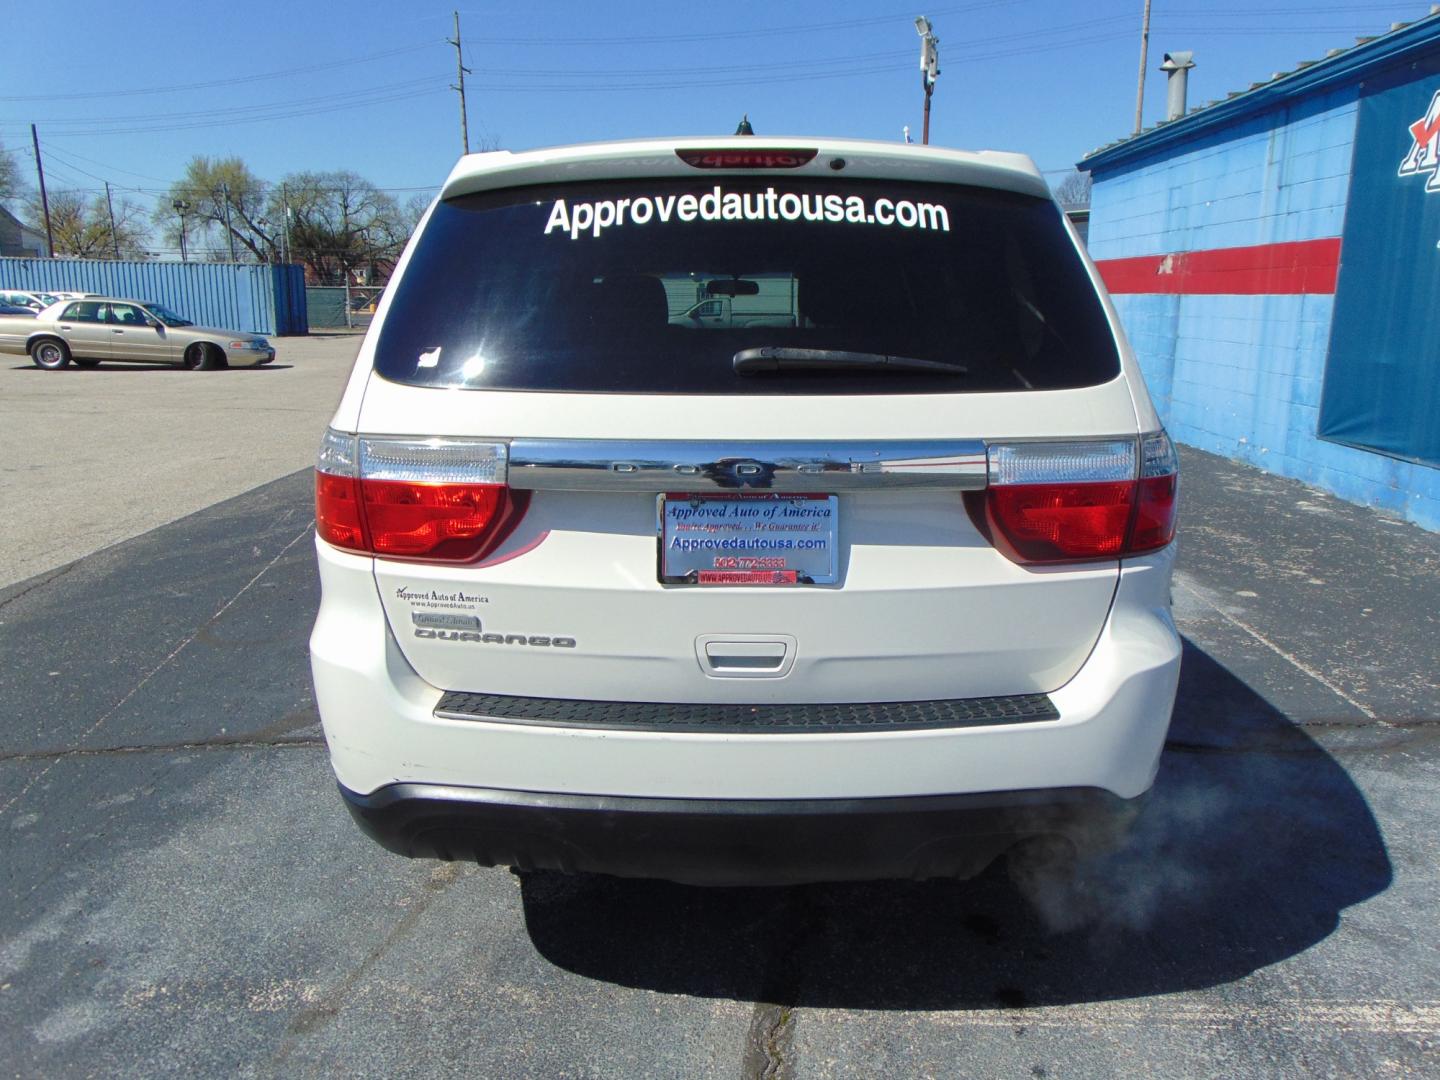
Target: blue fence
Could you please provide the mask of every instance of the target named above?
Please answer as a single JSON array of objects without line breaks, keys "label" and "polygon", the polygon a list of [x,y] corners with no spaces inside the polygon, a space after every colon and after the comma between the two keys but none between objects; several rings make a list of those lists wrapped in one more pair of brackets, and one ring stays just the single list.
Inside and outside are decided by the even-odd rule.
[{"label": "blue fence", "polygon": [[195,323],[227,329],[271,335],[307,334],[308,326],[303,267],[296,265],[18,258],[0,258],[0,289],[35,291],[66,290],[92,292],[110,296],[160,302]]}]

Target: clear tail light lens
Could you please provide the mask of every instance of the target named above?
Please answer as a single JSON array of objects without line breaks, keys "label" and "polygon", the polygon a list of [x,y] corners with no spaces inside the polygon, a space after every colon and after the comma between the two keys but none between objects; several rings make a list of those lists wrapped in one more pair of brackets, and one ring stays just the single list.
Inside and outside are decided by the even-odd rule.
[{"label": "clear tail light lens", "polygon": [[338,547],[393,559],[458,563],[478,561],[507,537],[524,513],[528,493],[511,491],[507,485],[507,446],[503,443],[442,439],[414,440],[360,437],[327,430],[316,464],[316,529],[321,538]]},{"label": "clear tail light lens", "polygon": [[1014,561],[1027,564],[1122,558],[1161,549],[1173,540],[1176,519],[1177,459],[1169,438],[1162,431],[1136,440],[1001,444],[989,446],[989,480],[978,522],[993,544]]}]

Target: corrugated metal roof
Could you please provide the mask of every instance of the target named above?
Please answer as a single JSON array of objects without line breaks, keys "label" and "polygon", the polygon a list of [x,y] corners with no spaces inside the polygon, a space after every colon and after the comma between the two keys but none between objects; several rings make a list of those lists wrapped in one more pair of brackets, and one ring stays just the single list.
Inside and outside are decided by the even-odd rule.
[{"label": "corrugated metal roof", "polygon": [[1089,152],[1077,167],[1090,170],[1153,151],[1178,140],[1191,140],[1200,132],[1264,110],[1287,99],[1316,92],[1336,83],[1356,79],[1369,70],[1408,58],[1411,54],[1440,47],[1440,5],[1433,5],[1429,16],[1413,22],[1396,22],[1382,34],[1358,37],[1352,47],[1330,49],[1320,60],[1304,60],[1288,71],[1274,72],[1269,78],[1191,109],[1182,117],[1161,122]]}]

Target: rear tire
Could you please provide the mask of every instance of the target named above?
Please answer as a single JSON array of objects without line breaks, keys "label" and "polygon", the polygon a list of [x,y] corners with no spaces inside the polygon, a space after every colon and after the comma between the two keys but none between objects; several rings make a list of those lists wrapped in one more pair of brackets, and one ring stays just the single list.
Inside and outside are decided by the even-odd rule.
[{"label": "rear tire", "polygon": [[46,370],[57,370],[69,364],[71,360],[70,350],[64,342],[57,339],[48,338],[34,342],[30,349],[31,360],[39,367]]},{"label": "rear tire", "polygon": [[212,344],[202,342],[190,346],[185,353],[183,363],[186,370],[213,371],[226,366],[224,357],[220,350]]}]

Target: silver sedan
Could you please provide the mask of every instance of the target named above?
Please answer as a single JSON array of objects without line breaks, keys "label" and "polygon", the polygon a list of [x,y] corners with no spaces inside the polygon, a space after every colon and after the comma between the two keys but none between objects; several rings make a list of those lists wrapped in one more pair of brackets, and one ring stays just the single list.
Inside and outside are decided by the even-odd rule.
[{"label": "silver sedan", "polygon": [[223,329],[197,326],[158,303],[97,297],[59,302],[40,312],[23,330],[23,335],[8,333],[0,325],[0,351],[27,352],[37,366],[53,371],[73,362],[79,366],[94,366],[104,361],[178,364],[192,370],[212,370],[229,366],[258,366],[274,360],[275,350],[263,336]]}]

